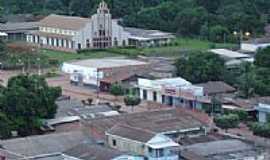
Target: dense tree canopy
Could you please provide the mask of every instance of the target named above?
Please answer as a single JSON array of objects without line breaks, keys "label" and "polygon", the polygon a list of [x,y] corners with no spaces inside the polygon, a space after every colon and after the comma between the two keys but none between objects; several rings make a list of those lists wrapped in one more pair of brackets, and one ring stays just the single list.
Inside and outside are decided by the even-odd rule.
[{"label": "dense tree canopy", "polygon": [[[4,131],[0,132],[0,137],[8,137],[11,130],[18,131],[19,135],[23,136],[31,134],[41,125],[41,119],[53,118],[56,112],[57,107],[55,101],[61,94],[61,89],[57,87],[58,88],[49,87],[46,82],[44,78],[34,75],[33,76],[27,75],[21,75],[10,79],[6,88],[2,88],[2,90],[0,93],[0,126],[6,128]],[[8,123],[10,125],[4,125]]]},{"label": "dense tree canopy", "polygon": [[178,59],[176,63],[177,75],[186,79],[192,82],[193,83],[200,83],[210,81],[214,81],[223,80],[224,70],[225,72],[225,67],[224,62],[219,56],[209,52],[200,53],[202,52],[198,52],[188,55],[187,57]]},{"label": "dense tree canopy", "polygon": [[[208,32],[210,28],[218,25],[223,27],[222,30],[226,31],[227,34],[231,34],[235,30],[240,31],[238,30],[248,31],[254,33],[261,33],[265,24],[269,23],[270,5],[270,1],[264,0],[185,0],[106,0],[110,6],[114,18],[124,18],[124,25],[134,26],[157,29],[174,32],[182,35],[191,36],[195,36],[199,35],[201,30],[207,28]],[[81,16],[87,17],[94,13],[98,4],[102,0],[21,0],[0,0],[0,5],[2,6],[4,15],[5,14],[32,13],[38,15],[46,15],[52,13]]]},{"label": "dense tree canopy", "polygon": [[256,67],[257,66],[259,67],[270,68],[270,47],[264,49],[260,49],[256,55],[255,60]]}]

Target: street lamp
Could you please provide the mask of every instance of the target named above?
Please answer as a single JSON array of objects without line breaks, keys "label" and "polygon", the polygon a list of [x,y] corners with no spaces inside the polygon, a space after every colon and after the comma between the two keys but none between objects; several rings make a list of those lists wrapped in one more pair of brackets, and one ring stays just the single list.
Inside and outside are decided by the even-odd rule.
[{"label": "street lamp", "polygon": [[238,32],[239,31],[234,31],[233,34],[239,38],[239,49],[241,49],[241,43],[243,42],[244,36],[246,37],[250,37],[251,33],[249,32],[242,33],[244,32],[241,30]]},{"label": "street lamp", "polygon": [[249,37],[251,34],[250,32],[245,32],[245,36]]}]

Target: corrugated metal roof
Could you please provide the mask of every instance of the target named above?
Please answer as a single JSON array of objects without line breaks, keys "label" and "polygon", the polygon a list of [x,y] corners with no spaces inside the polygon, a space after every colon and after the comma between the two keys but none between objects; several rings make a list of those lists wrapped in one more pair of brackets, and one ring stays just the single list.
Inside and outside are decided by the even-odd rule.
[{"label": "corrugated metal roof", "polygon": [[90,22],[90,20],[89,18],[85,18],[72,16],[67,16],[51,14],[51,15],[48,16],[40,21],[40,26],[45,27],[49,27],[63,29],[74,30],[78,30],[86,26],[86,24]]}]

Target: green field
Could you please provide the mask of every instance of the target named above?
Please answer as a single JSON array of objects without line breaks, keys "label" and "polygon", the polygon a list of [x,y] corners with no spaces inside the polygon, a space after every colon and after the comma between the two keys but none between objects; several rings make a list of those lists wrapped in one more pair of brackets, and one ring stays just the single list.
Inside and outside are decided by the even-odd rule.
[{"label": "green field", "polygon": [[118,54],[111,53],[104,51],[90,51],[83,53],[72,53],[57,51],[44,49],[44,50],[41,51],[43,55],[47,56],[49,59],[53,59],[58,60],[61,62],[73,60],[87,59],[96,58],[112,57],[119,56]]},{"label": "green field", "polygon": [[172,44],[174,45],[164,47],[142,48],[116,48],[98,51],[95,50],[91,51],[86,51],[82,53],[69,53],[58,51],[46,50],[42,50],[42,54],[43,54],[49,57],[49,58],[58,60],[61,62],[65,61],[74,60],[96,58],[114,57],[117,56],[129,56],[134,57],[139,55],[150,56],[156,56],[173,57],[177,57],[184,53],[190,53],[198,51],[207,51],[208,49],[215,48],[232,48],[237,46],[233,44],[217,44],[206,41],[199,40],[195,39],[185,39],[179,38]]}]

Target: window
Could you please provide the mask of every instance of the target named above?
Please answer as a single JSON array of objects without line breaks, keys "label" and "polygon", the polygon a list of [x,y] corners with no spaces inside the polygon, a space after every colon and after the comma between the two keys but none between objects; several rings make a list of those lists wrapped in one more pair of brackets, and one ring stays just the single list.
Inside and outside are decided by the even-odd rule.
[{"label": "window", "polygon": [[56,46],[59,47],[59,40],[58,39],[54,39],[56,40]]},{"label": "window", "polygon": [[164,155],[164,149],[157,149],[156,152],[156,157],[163,157]]},{"label": "window", "polygon": [[147,90],[143,90],[143,99],[146,100],[147,100]]},{"label": "window", "polygon": [[78,48],[80,51],[81,47],[81,44],[79,42],[78,44]]},{"label": "window", "polygon": [[152,153],[153,151],[153,149],[149,147],[148,150],[149,153]]},{"label": "window", "polygon": [[114,39],[114,46],[118,46],[118,42],[116,36]]},{"label": "window", "polygon": [[90,40],[88,39],[87,38],[86,43],[87,48],[90,48]]},{"label": "window", "polygon": [[64,41],[65,40],[61,39],[61,46],[64,47]]},{"label": "window", "polygon": [[125,48],[126,44],[126,41],[124,39],[123,41],[123,45]]},{"label": "window", "polygon": [[157,92],[154,91],[153,94],[153,101],[155,101],[156,103],[157,99]]},{"label": "window", "polygon": [[165,104],[165,95],[162,95],[162,104]]},{"label": "window", "polygon": [[117,144],[115,139],[113,139],[112,142],[113,146],[116,146]]}]

